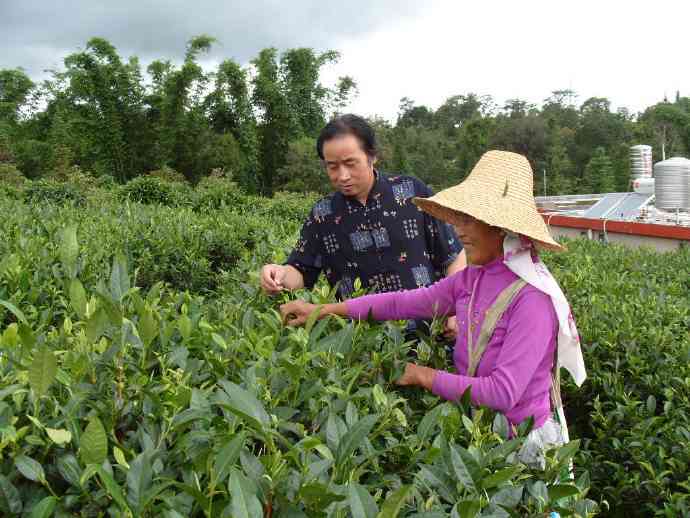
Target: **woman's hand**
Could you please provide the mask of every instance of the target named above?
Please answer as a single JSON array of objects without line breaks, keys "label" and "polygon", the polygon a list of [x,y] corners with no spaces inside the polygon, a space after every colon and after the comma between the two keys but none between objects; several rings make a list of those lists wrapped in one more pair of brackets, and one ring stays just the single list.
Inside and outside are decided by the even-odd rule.
[{"label": "woman's hand", "polygon": [[443,332],[445,338],[450,340],[454,340],[457,338],[458,330],[457,324],[457,320],[456,316],[450,316],[446,321],[444,328],[444,334]]},{"label": "woman's hand", "polygon": [[344,302],[327,304],[320,306],[306,302],[302,300],[297,300],[286,303],[280,306],[280,310],[284,323],[289,326],[299,326],[305,324],[311,314],[320,307],[320,312],[317,318],[320,319],[328,315],[347,316],[347,307]]},{"label": "woman's hand", "polygon": [[280,310],[284,323],[288,326],[300,326],[305,324],[309,317],[318,307],[318,306],[302,300],[295,300],[280,306]]},{"label": "woman's hand", "polygon": [[420,386],[428,390],[432,390],[433,383],[436,372],[436,370],[428,367],[422,366],[412,363],[407,363],[403,374],[396,382],[397,385],[402,386]]}]

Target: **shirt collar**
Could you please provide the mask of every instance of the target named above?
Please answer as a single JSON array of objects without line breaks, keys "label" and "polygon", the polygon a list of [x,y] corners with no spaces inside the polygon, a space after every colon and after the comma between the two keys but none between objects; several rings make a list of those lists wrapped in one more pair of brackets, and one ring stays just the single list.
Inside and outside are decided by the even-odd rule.
[{"label": "shirt collar", "polygon": [[480,269],[488,274],[497,274],[504,273],[510,270],[508,268],[505,264],[503,256],[497,259],[484,265],[478,265],[473,267]]},{"label": "shirt collar", "polygon": [[[383,190],[384,175],[374,168],[374,173],[375,179],[367,198],[367,206],[377,197],[376,195],[380,196]],[[363,207],[355,197],[351,197],[343,195],[340,191],[337,191],[337,195],[344,200],[346,204],[351,204],[355,209]]]}]

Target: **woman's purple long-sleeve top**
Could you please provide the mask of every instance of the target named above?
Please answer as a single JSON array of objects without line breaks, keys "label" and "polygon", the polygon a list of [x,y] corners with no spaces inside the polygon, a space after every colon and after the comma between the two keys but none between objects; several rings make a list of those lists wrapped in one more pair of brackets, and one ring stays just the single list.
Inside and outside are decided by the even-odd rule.
[{"label": "woman's purple long-sleeve top", "polygon": [[[473,402],[503,412],[511,423],[516,424],[533,415],[536,427],[540,427],[551,414],[549,393],[558,329],[558,322],[550,297],[528,284],[516,296],[498,322],[474,377],[437,370],[432,389],[435,394],[449,400],[456,400],[470,385]],[[428,287],[412,290],[363,296],[346,302],[349,318],[366,319],[370,309],[375,320],[417,319],[456,315],[458,330],[454,351],[454,363],[458,373],[466,373],[468,365],[468,307],[473,287],[476,281],[476,292],[470,317],[474,324],[474,342],[476,345],[486,312],[502,290],[516,280],[517,276],[500,259],[483,266],[471,266]]]}]

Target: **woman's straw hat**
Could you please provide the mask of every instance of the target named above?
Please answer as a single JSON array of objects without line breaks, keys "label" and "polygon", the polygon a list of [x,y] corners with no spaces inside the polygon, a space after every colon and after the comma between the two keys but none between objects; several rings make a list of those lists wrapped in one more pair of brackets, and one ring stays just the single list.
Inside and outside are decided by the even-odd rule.
[{"label": "woman's straw hat", "polygon": [[467,214],[492,226],[499,227],[526,236],[545,248],[556,250],[565,249],[552,238],[542,217],[537,209],[533,194],[533,172],[527,159],[519,154],[503,151],[488,151],[483,155],[465,180],[458,185],[444,190],[429,198],[414,198],[413,203],[426,212],[437,218],[452,224],[455,220],[458,212]]}]

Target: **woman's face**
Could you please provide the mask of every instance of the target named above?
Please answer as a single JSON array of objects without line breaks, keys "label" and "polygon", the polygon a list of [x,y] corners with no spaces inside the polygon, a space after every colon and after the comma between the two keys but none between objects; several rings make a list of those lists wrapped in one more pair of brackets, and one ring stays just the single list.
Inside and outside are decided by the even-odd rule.
[{"label": "woman's face", "polygon": [[468,262],[475,265],[485,265],[503,256],[503,247],[504,233],[498,227],[493,227],[466,214],[462,213],[458,213],[453,226],[457,234],[464,246]]}]

